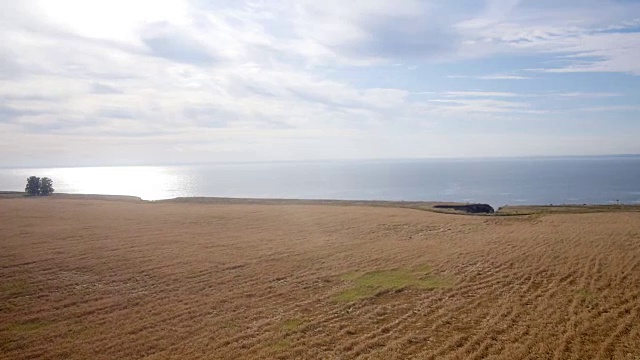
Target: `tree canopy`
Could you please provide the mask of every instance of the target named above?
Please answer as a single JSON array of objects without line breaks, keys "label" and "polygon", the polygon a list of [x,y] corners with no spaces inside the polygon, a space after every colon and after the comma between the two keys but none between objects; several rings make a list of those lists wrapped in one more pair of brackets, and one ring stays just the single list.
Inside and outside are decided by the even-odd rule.
[{"label": "tree canopy", "polygon": [[44,196],[48,196],[52,194],[54,192],[53,183],[51,179],[47,177],[43,177],[40,181],[40,195]]},{"label": "tree canopy", "polygon": [[35,196],[39,195],[40,183],[40,178],[35,176],[31,176],[27,179],[27,183],[25,188],[25,192],[29,195]]},{"label": "tree canopy", "polygon": [[25,194],[33,196],[47,196],[51,195],[54,191],[53,182],[50,178],[46,177],[40,178],[35,176],[31,176],[27,179],[27,183],[25,189]]}]

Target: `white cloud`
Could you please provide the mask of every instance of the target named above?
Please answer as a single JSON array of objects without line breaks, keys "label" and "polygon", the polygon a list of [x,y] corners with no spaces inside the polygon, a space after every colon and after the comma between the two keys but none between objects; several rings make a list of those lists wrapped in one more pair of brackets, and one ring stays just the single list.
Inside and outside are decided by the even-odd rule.
[{"label": "white cloud", "polygon": [[445,77],[452,79],[468,79],[489,80],[525,80],[532,79],[532,77],[526,76],[517,75],[499,74],[492,74],[488,75],[473,76],[465,75],[448,75]]},{"label": "white cloud", "polygon": [[507,92],[500,92],[478,91],[450,91],[445,93],[445,95],[455,97],[510,97],[517,96],[517,93]]},{"label": "white cloud", "polygon": [[532,78],[528,77],[519,75],[483,75],[485,76],[481,76],[477,77],[478,79],[487,80],[527,80]]},{"label": "white cloud", "polygon": [[634,31],[638,26],[637,19],[629,20],[629,16],[640,16],[640,4],[617,5],[612,2],[589,2],[591,6],[581,6],[579,11],[571,6],[536,9],[530,9],[523,6],[510,8],[509,16],[492,17],[487,15],[460,22],[456,26],[465,38],[463,52],[468,56],[486,56],[498,53],[533,54],[548,53],[568,61],[564,66],[541,69],[546,72],[620,72],[640,75],[640,64],[637,60],[640,56],[640,32]]},{"label": "white cloud", "polygon": [[[638,33],[624,32],[638,23],[624,21],[622,14],[605,12],[597,21],[584,14],[573,15],[565,25],[561,17],[546,17],[548,10],[525,9],[519,1],[477,3],[414,1],[296,1],[272,2],[128,1],[32,0],[0,4],[0,130],[0,151],[17,164],[31,157],[31,152],[48,153],[51,159],[71,158],[80,150],[95,147],[87,157],[107,162],[112,149],[128,149],[132,161],[178,161],[180,156],[203,160],[212,158],[197,151],[216,153],[214,159],[263,157],[316,156],[321,148],[332,148],[336,156],[352,142],[363,147],[352,156],[374,151],[376,139],[428,133],[433,138],[457,134],[436,134],[437,125],[467,119],[482,121],[515,120],[549,111],[530,100],[541,94],[523,94],[502,80],[541,79],[521,75],[522,69],[477,69],[481,75],[459,76],[444,73],[444,77],[485,81],[486,86],[444,86],[426,74],[439,64],[488,58],[501,54],[561,56],[565,65],[542,69],[546,72],[611,71],[638,74]],[[605,92],[553,91],[561,97],[605,99],[616,94]],[[314,143],[306,153],[293,151],[305,141]],[[407,73],[402,79],[379,70],[383,68]],[[466,74],[464,65],[450,71]],[[416,92],[414,86],[422,86],[430,91]],[[411,150],[410,145],[388,142]]]},{"label": "white cloud", "polygon": [[584,107],[575,109],[575,111],[590,112],[611,112],[626,111],[630,111],[635,112],[640,111],[640,106],[630,106],[622,105],[620,106],[612,105],[610,106],[600,106]]},{"label": "white cloud", "polygon": [[476,113],[509,113],[513,114],[522,113],[530,114],[535,113],[544,113],[542,111],[531,109],[531,104],[519,101],[509,101],[490,99],[432,99],[428,102],[439,104],[434,110],[441,113],[450,114],[455,114],[471,116]]},{"label": "white cloud", "polygon": [[25,6],[32,16],[39,18],[38,22],[44,21],[62,30],[92,38],[128,42],[139,45],[139,32],[141,27],[149,24],[166,22],[176,25],[188,25],[191,20],[189,16],[189,4],[183,0],[164,0],[159,2],[151,0],[137,0],[133,1],[123,0],[97,1],[69,0],[38,0],[32,1],[26,0],[16,6]]},{"label": "white cloud", "polygon": [[569,93],[563,93],[555,94],[555,95],[564,97],[575,98],[604,98],[621,96],[622,95],[618,93],[602,92],[571,92]]}]

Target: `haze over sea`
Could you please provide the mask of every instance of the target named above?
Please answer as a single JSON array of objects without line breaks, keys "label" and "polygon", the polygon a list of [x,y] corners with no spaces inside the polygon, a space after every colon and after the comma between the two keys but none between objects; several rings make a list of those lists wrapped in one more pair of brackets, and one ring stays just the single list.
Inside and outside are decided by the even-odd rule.
[{"label": "haze over sea", "polygon": [[200,196],[217,197],[317,199],[430,201],[481,202],[496,206],[526,204],[583,204],[640,203],[640,155],[632,156],[496,159],[396,160],[242,163],[224,163],[200,165],[52,168],[0,168],[0,190],[23,191],[27,176],[33,175],[52,177],[57,192],[66,193],[132,195],[147,200]]}]

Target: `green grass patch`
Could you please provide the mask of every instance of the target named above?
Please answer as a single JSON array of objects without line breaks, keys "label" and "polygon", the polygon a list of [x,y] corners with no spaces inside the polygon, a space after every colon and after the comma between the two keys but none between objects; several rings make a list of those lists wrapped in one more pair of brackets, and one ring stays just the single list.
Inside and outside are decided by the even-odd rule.
[{"label": "green grass patch", "polygon": [[419,265],[414,267],[412,271],[414,273],[418,274],[422,274],[426,275],[430,274],[432,270],[430,265],[424,264],[423,265]]},{"label": "green grass patch", "polygon": [[240,326],[237,322],[233,321],[225,321],[220,323],[219,323],[218,327],[222,329],[228,329],[235,330],[239,328],[240,328]]},{"label": "green grass patch", "polygon": [[22,296],[28,294],[30,289],[29,285],[26,281],[16,280],[17,281],[12,281],[4,284],[0,284],[0,293],[3,298],[10,298]]},{"label": "green grass patch", "polygon": [[354,281],[359,278],[365,274],[365,272],[359,271],[355,271],[347,273],[346,273],[340,276],[340,279],[344,281]]},{"label": "green grass patch", "polygon": [[16,334],[26,334],[34,332],[39,330],[45,326],[44,322],[33,321],[31,322],[16,323],[8,326],[6,330],[9,332]]},{"label": "green grass patch", "polygon": [[294,332],[298,330],[304,323],[304,320],[299,318],[294,318],[286,320],[281,324],[280,329],[285,332]]},{"label": "green grass patch", "polygon": [[277,351],[282,351],[286,350],[291,347],[292,342],[288,339],[282,339],[274,343],[270,346],[272,350]]},{"label": "green grass patch", "polygon": [[594,295],[590,290],[585,288],[582,288],[578,290],[578,294],[582,297],[586,299],[593,298],[594,296]]},{"label": "green grass patch", "polygon": [[540,205],[504,206],[499,208],[495,215],[510,216],[540,214],[576,214],[587,213],[610,212],[619,212],[640,211],[640,206],[638,205],[619,204],[603,205],[590,205],[586,204],[580,205]]},{"label": "green grass patch", "polygon": [[589,305],[593,305],[597,303],[597,295],[590,290],[585,288],[582,288],[577,291],[579,298],[580,296],[583,300],[584,298],[585,303]]},{"label": "green grass patch", "polygon": [[405,269],[379,270],[365,273],[359,272],[351,272],[340,276],[342,280],[348,282],[351,286],[337,295],[336,300],[343,302],[350,302],[374,296],[380,293],[408,288],[427,289],[445,288],[451,286],[451,280],[432,275],[429,266],[421,266],[411,270]]}]

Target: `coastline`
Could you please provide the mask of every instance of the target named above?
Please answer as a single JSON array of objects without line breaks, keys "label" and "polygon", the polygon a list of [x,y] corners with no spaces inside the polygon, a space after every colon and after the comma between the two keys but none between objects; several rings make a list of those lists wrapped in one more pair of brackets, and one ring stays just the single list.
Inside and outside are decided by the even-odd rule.
[{"label": "coastline", "polygon": [[[404,201],[315,199],[252,198],[210,197],[178,197],[169,199],[153,200],[144,200],[140,197],[125,195],[86,194],[55,193],[49,198],[59,200],[85,200],[118,201],[154,203],[199,204],[232,205],[298,205],[329,206],[360,206],[397,208],[410,209],[448,214],[483,216],[520,216],[538,214],[573,214],[607,212],[640,212],[640,204],[568,204],[546,205],[506,205],[495,209],[495,213],[473,213],[457,210],[436,207],[441,206],[465,206],[471,203],[436,201]],[[0,191],[0,200],[6,199],[32,198],[19,191]]]}]

